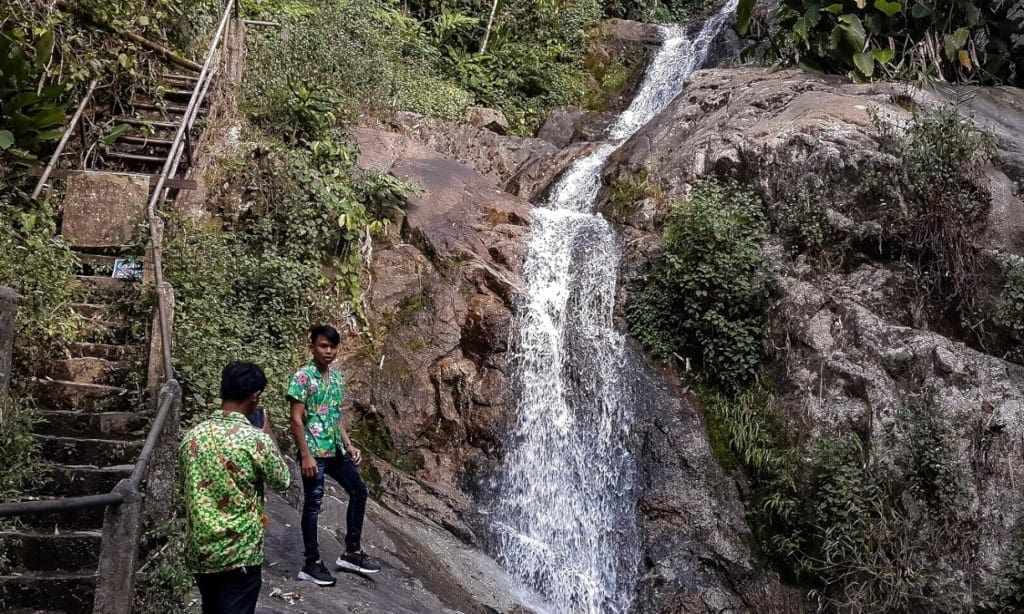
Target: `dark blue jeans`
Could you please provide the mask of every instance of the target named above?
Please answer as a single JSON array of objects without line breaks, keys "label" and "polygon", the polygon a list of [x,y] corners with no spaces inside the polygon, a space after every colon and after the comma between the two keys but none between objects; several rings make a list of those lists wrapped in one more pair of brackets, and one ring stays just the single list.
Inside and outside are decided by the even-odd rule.
[{"label": "dark blue jeans", "polygon": [[324,483],[325,475],[332,477],[345,491],[349,498],[346,517],[347,527],[345,541],[346,551],[357,551],[361,549],[361,536],[368,490],[355,465],[349,455],[317,459],[317,472],[314,478],[303,477],[304,502],[301,520],[301,525],[306,560],[311,561],[320,559],[317,535],[318,518],[324,492]]},{"label": "dark blue jeans", "polygon": [[194,574],[202,599],[202,614],[254,614],[262,583],[261,566],[249,566],[216,573]]}]

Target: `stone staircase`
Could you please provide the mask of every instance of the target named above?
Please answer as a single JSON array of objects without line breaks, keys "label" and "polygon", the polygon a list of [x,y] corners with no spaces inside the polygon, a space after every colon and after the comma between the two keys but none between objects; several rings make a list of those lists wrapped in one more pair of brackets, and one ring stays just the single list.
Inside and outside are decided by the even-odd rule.
[{"label": "stone staircase", "polygon": [[[175,134],[178,129],[197,81],[197,76],[181,72],[163,72],[158,78],[154,93],[150,95],[135,95],[121,114],[108,117],[105,121],[106,125],[123,127],[115,141],[103,149],[90,163],[90,168],[153,175],[159,172],[166,160]],[[199,128],[193,126],[187,138],[197,137]],[[199,118],[206,114],[206,107],[202,104],[198,111]],[[191,162],[186,158],[185,163]]]},{"label": "stone staircase", "polygon": [[[131,322],[125,322],[113,305],[117,299],[138,291],[136,282],[110,278],[114,257],[81,253],[82,269],[74,281],[81,287],[82,302],[72,307],[86,322],[81,340],[71,344],[69,355],[46,361],[21,382],[36,400],[38,422],[33,429],[43,464],[35,490],[26,499],[54,498],[107,493],[121,480],[127,478],[142,448],[152,415],[141,399],[139,388],[144,383],[143,340],[133,336]],[[0,611],[92,612],[104,509],[94,508],[65,513],[20,517],[13,527],[0,531]]]},{"label": "stone staircase", "polygon": [[[147,220],[146,206],[170,153],[200,76],[178,66],[156,76],[156,86],[147,96],[136,95],[126,104],[92,104],[101,115],[91,117],[92,133],[89,144],[81,142],[83,172],[67,168],[52,174],[51,179],[67,179],[61,229],[65,242],[79,252],[80,269],[72,281],[81,289],[80,300],[72,309],[85,320],[82,335],[68,346],[67,354],[20,368],[21,386],[35,399],[37,407],[34,434],[43,463],[36,486],[23,500],[50,499],[108,493],[131,474],[154,417],[152,404],[145,401],[143,389],[147,384],[148,333],[151,314],[140,316],[142,322],[128,321],[116,306],[125,295],[139,292],[139,283],[111,278],[115,260],[126,245],[138,242],[140,225]],[[76,614],[93,611],[105,508],[95,507],[64,513],[25,515],[0,523],[0,612]],[[193,124],[184,131],[184,154],[165,184],[164,203],[173,200],[179,190],[195,187],[185,176],[192,162],[192,149],[205,123],[206,106],[200,106]],[[239,42],[244,31],[239,25],[233,33]],[[124,594],[122,603],[131,604],[132,595]]]}]

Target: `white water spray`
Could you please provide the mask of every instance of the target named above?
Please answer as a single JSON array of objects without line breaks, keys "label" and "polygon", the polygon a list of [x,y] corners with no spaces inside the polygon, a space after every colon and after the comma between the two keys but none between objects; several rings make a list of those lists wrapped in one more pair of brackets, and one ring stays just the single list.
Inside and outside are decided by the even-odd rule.
[{"label": "white water spray", "polygon": [[634,463],[625,444],[633,422],[632,403],[620,381],[625,365],[622,335],[614,329],[613,312],[620,258],[615,232],[603,217],[593,212],[604,165],[617,147],[665,108],[680,93],[685,79],[705,61],[711,44],[735,9],[738,0],[729,0],[692,39],[680,28],[665,28],[665,42],[648,69],[637,96],[608,132],[609,142],[599,146],[562,175],[543,206],[534,209],[524,268],[528,296],[517,317],[518,338],[515,345],[518,422],[510,436],[494,525],[499,559],[507,569],[546,595],[557,612],[623,612],[630,608],[641,555],[635,518]]}]

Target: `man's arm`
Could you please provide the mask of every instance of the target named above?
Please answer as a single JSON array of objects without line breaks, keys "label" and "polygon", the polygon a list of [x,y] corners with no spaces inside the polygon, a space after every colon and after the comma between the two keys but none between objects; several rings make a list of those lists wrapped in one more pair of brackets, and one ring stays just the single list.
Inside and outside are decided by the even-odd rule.
[{"label": "man's arm", "polygon": [[316,461],[312,456],[307,443],[305,435],[305,428],[303,422],[305,410],[305,404],[299,401],[292,400],[291,404],[290,419],[290,430],[299,451],[300,459],[300,468],[302,476],[310,478],[315,476],[317,472],[317,465]]},{"label": "man's arm", "polygon": [[340,432],[343,444],[345,448],[351,456],[355,464],[358,465],[361,463],[361,451],[352,444],[350,439],[344,426],[343,420],[339,418],[337,425]]},{"label": "man's arm", "polygon": [[276,438],[276,436],[270,424],[270,419],[269,414],[266,410],[262,410],[263,418],[263,422],[262,431],[269,436],[272,441],[280,452],[280,448]]},{"label": "man's arm", "polygon": [[283,491],[289,486],[290,478],[290,473],[286,464],[274,439],[264,431],[260,436],[263,445],[257,443],[257,455],[256,459],[266,483],[274,490]]}]

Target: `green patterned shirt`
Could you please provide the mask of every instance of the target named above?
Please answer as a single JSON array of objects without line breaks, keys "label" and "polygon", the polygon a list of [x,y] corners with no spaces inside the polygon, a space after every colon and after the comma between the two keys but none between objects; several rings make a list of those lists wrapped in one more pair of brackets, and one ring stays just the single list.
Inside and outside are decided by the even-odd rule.
[{"label": "green patterned shirt", "polygon": [[264,482],[273,489],[282,490],[288,487],[290,476],[288,469],[269,436],[249,423],[245,416],[237,412],[225,414],[218,410],[208,419],[187,431],[179,448],[179,467],[187,514],[186,557],[190,570],[196,573],[215,573],[240,567],[262,564],[264,531],[262,490]]},{"label": "green patterned shirt", "polygon": [[329,379],[325,382],[315,363],[311,361],[292,376],[286,395],[289,401],[302,403],[306,406],[303,419],[307,444],[313,458],[333,457],[337,454],[336,450],[342,442],[338,424],[342,418],[341,406],[344,394],[344,380],[341,374],[333,370],[329,370]]}]

